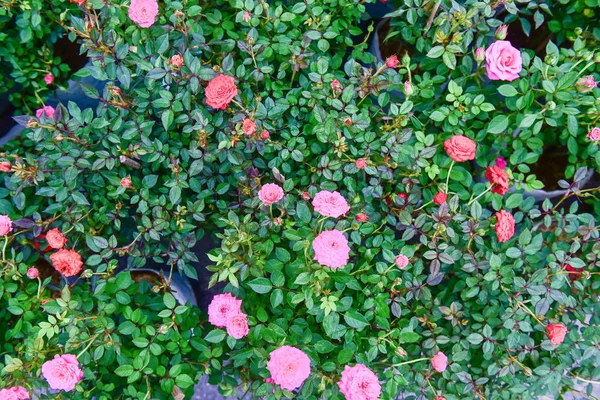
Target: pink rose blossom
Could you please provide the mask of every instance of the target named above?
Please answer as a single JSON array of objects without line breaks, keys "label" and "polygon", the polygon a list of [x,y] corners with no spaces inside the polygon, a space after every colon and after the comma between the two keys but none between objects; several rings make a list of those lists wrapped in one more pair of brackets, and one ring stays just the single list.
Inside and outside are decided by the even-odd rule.
[{"label": "pink rose blossom", "polygon": [[242,125],[243,131],[246,136],[252,136],[255,132],[256,134],[256,126],[255,122],[250,119],[247,118],[243,120],[243,124]]},{"label": "pink rose blossom", "polygon": [[495,214],[497,221],[495,228],[495,230],[499,242],[505,242],[509,240],[513,237],[515,230],[515,221],[513,216],[507,211],[501,210]]},{"label": "pink rose blossom", "polygon": [[498,40],[502,40],[506,39],[507,35],[508,26],[506,25],[500,25],[497,29],[495,33],[495,38]]},{"label": "pink rose blossom", "polygon": [[173,55],[170,60],[170,64],[177,67],[181,67],[184,65],[184,61],[182,56],[177,54],[178,55]]},{"label": "pink rose blossom", "polygon": [[470,139],[465,136],[459,135],[455,135],[448,139],[444,143],[444,147],[449,156],[456,162],[462,162],[475,159],[476,149],[476,143]]},{"label": "pink rose blossom", "polygon": [[35,279],[38,277],[39,273],[39,272],[36,267],[32,267],[28,269],[27,273],[27,277],[31,279]]},{"label": "pink rose blossom", "polygon": [[476,49],[475,54],[475,60],[479,63],[483,62],[485,59],[485,49],[484,47],[480,47]]},{"label": "pink rose blossom", "polygon": [[66,354],[61,356],[55,355],[54,359],[45,362],[41,368],[43,377],[47,380],[51,389],[58,390],[63,390],[67,392],[72,391],[76,385],[84,376],[83,371],[79,368],[79,364],[76,356],[71,354]]},{"label": "pink rose blossom", "polygon": [[275,184],[270,183],[262,186],[257,195],[264,205],[269,205],[275,203],[279,201],[284,197],[284,193],[283,189],[279,186]]},{"label": "pink rose blossom", "polygon": [[392,56],[386,59],[386,66],[389,68],[395,68],[398,66],[399,62],[398,57],[395,55]]},{"label": "pink rose blossom", "polygon": [[347,240],[342,232],[334,229],[335,230],[326,230],[320,233],[313,241],[312,245],[315,255],[314,259],[321,265],[336,269],[344,266],[348,263],[350,250]]},{"label": "pink rose blossom", "polygon": [[28,391],[24,387],[19,386],[7,388],[0,390],[0,400],[29,400],[30,398]]},{"label": "pink rose blossom", "polygon": [[306,192],[303,192],[301,196],[303,200],[307,201],[307,200],[311,199],[310,193]]},{"label": "pink rose blossom", "polygon": [[52,119],[54,118],[55,110],[52,106],[46,106],[37,110],[36,111],[36,116],[39,120],[41,118],[44,113],[46,117]]},{"label": "pink rose blossom", "polygon": [[560,345],[564,340],[567,333],[567,327],[563,324],[549,324],[547,327],[547,333],[548,337],[553,345]]},{"label": "pink rose blossom", "polygon": [[365,168],[367,164],[366,160],[363,158],[359,158],[361,159],[356,160],[355,164],[357,168],[361,169],[361,170]]},{"label": "pink rose blossom", "polygon": [[267,367],[271,375],[273,383],[277,384],[286,390],[291,391],[300,387],[310,374],[310,358],[303,352],[296,347],[288,346],[283,346],[271,352]]},{"label": "pink rose blossom", "polygon": [[346,400],[377,400],[381,394],[381,387],[377,375],[364,365],[362,364],[357,364],[352,367],[346,365],[341,375],[341,380],[337,383],[340,389],[340,392],[344,395]]},{"label": "pink rose blossom", "polygon": [[261,137],[264,141],[265,140],[269,139],[270,135],[268,131],[267,130],[263,130],[261,133]]},{"label": "pink rose blossom", "polygon": [[55,249],[60,249],[64,247],[67,242],[67,238],[61,233],[59,229],[55,228],[46,233],[46,239],[50,248]]},{"label": "pink rose blossom", "polygon": [[519,50],[513,47],[508,41],[498,40],[491,45],[486,51],[487,71],[489,79],[494,80],[512,81],[518,78],[522,68],[522,58]]},{"label": "pink rose blossom", "polygon": [[5,236],[12,231],[13,227],[12,224],[12,220],[7,216],[9,215],[0,215],[0,236]]},{"label": "pink rose blossom", "polygon": [[44,80],[47,85],[51,85],[54,81],[54,76],[50,73],[49,73],[44,76]]},{"label": "pink rose blossom", "polygon": [[439,352],[430,360],[432,366],[436,371],[441,372],[445,371],[447,367],[447,361],[448,361],[447,357],[444,353],[440,352]]},{"label": "pink rose blossom", "polygon": [[7,161],[3,162],[0,162],[0,172],[10,172],[11,170],[11,163]]},{"label": "pink rose blossom", "polygon": [[395,256],[395,264],[401,269],[403,269],[407,267],[409,263],[409,260],[407,256],[402,254]]},{"label": "pink rose blossom", "polygon": [[226,108],[234,97],[238,94],[238,90],[233,78],[229,76],[221,74],[212,79],[207,86],[205,90],[206,102],[208,105],[216,109],[226,109]]},{"label": "pink rose blossom", "polygon": [[508,175],[505,170],[495,165],[487,168],[487,169],[484,175],[486,179],[490,182],[492,189],[492,193],[497,193],[503,196],[506,194],[509,188],[509,180]]},{"label": "pink rose blossom", "polygon": [[438,193],[434,196],[433,201],[435,204],[440,205],[446,202],[447,200],[447,194],[442,191],[438,191]]},{"label": "pink rose blossom", "polygon": [[129,177],[125,177],[121,179],[120,184],[121,187],[128,188],[132,186],[132,181]]},{"label": "pink rose blossom", "polygon": [[251,15],[250,12],[246,11],[243,15],[243,19],[246,23],[247,22],[251,19]]},{"label": "pink rose blossom", "polygon": [[335,89],[339,89],[341,86],[340,82],[336,79],[334,79],[331,83],[331,88],[335,90]]},{"label": "pink rose blossom", "polygon": [[325,216],[337,218],[347,213],[351,209],[343,196],[337,191],[332,192],[324,190],[317,193],[313,199],[312,204],[315,210],[322,215]]},{"label": "pink rose blossom", "polygon": [[78,274],[82,269],[83,263],[81,255],[74,250],[60,249],[55,254],[50,255],[50,259],[55,269],[62,274],[67,277],[74,276]]},{"label": "pink rose blossom", "polygon": [[413,93],[414,92],[412,84],[408,81],[405,81],[404,84],[404,91],[407,96],[411,96]]},{"label": "pink rose blossom", "polygon": [[246,314],[241,313],[230,316],[227,321],[226,328],[228,334],[236,339],[240,339],[244,337],[248,334],[249,330],[247,318]]},{"label": "pink rose blossom", "polygon": [[215,295],[208,307],[209,322],[216,327],[226,327],[230,318],[237,315],[242,314],[241,309],[242,301],[237,299],[229,293]]},{"label": "pink rose blossom", "polygon": [[128,10],[128,14],[131,20],[137,23],[140,27],[144,28],[148,28],[154,24],[159,10],[157,0],[131,0],[131,2]]},{"label": "pink rose blossom", "polygon": [[505,159],[503,159],[500,155],[495,161],[495,165],[500,168],[503,169],[504,169],[507,167],[507,163]]},{"label": "pink rose blossom", "polygon": [[355,218],[357,222],[366,222],[368,221],[368,217],[367,214],[361,213],[359,214],[357,214]]},{"label": "pink rose blossom", "polygon": [[600,129],[599,127],[595,127],[588,133],[587,138],[592,141],[600,141]]},{"label": "pink rose blossom", "polygon": [[580,78],[576,85],[577,90],[582,93],[588,92],[596,87],[597,87],[597,83],[592,75],[588,75],[581,78]]}]

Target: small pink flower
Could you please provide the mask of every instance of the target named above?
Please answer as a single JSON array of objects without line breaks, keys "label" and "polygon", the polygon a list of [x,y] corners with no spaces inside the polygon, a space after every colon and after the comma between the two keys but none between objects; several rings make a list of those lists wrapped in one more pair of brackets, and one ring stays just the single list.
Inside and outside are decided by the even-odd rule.
[{"label": "small pink flower", "polygon": [[498,40],[491,45],[486,51],[486,59],[487,63],[486,68],[489,79],[494,80],[512,81],[518,78],[522,68],[522,60],[520,51],[512,46],[510,42],[502,40]]},{"label": "small pink flower", "polygon": [[268,131],[266,130],[262,130],[261,134],[261,138],[264,140],[265,140],[269,139],[270,135]]},{"label": "small pink flower", "polygon": [[355,164],[357,168],[361,169],[361,170],[365,168],[367,164],[366,160],[363,158],[359,158],[361,159],[356,160]]},{"label": "small pink flower", "polygon": [[497,221],[495,228],[495,230],[499,242],[505,242],[509,240],[513,237],[515,230],[515,221],[513,216],[507,211],[501,210],[495,214]]},{"label": "small pink flower", "polygon": [[351,126],[352,124],[352,119],[350,118],[345,118],[344,120],[344,124],[348,126]]},{"label": "small pink flower", "polygon": [[547,333],[548,337],[553,345],[560,345],[564,340],[567,333],[567,327],[563,324],[549,324],[547,327]]},{"label": "small pink flower", "polygon": [[414,92],[412,84],[408,81],[405,81],[404,84],[404,91],[406,95],[407,96],[411,96],[413,93]]},{"label": "small pink flower", "polygon": [[403,269],[407,267],[409,263],[409,260],[407,256],[402,254],[400,254],[395,257],[395,264],[401,269]]},{"label": "small pink flower", "polygon": [[50,73],[49,73],[44,76],[44,80],[47,85],[51,85],[54,81],[54,76]]},{"label": "small pink flower", "polygon": [[39,272],[36,267],[32,267],[28,269],[27,274],[28,278],[32,279],[36,279],[38,276]]},{"label": "small pink flower", "polygon": [[584,93],[589,91],[597,87],[598,83],[595,81],[594,76],[590,75],[587,75],[580,78],[577,83],[576,87],[579,92]]},{"label": "small pink flower", "polygon": [[275,203],[279,201],[284,197],[284,193],[283,189],[279,186],[275,184],[270,183],[262,186],[257,195],[264,205],[269,205]]},{"label": "small pink flower", "polygon": [[447,200],[447,194],[442,191],[438,191],[438,193],[434,196],[433,201],[436,204],[440,205],[446,202]]},{"label": "small pink flower", "polygon": [[303,200],[307,201],[311,199],[310,193],[306,192],[303,192],[301,196]]},{"label": "small pink flower", "polygon": [[439,352],[430,360],[432,366],[436,371],[441,372],[445,371],[447,367],[447,362],[448,360],[445,354],[441,352]]},{"label": "small pink flower", "polygon": [[67,392],[72,391],[78,383],[84,376],[83,371],[79,368],[79,364],[76,356],[71,354],[66,354],[61,356],[55,355],[54,359],[45,362],[41,368],[43,377],[47,380],[51,389],[58,390],[63,390]]},{"label": "small pink flower", "polygon": [[398,66],[399,62],[398,57],[395,55],[392,56],[386,59],[386,66],[389,68],[395,68]]},{"label": "small pink flower", "polygon": [[60,249],[64,247],[67,242],[67,238],[61,233],[59,229],[55,228],[51,230],[49,230],[46,234],[46,239],[50,248],[54,249]]},{"label": "small pink flower", "polygon": [[296,347],[288,346],[283,346],[270,353],[270,358],[268,362],[267,367],[271,375],[272,381],[286,390],[291,391],[300,387],[310,374],[310,358],[303,352]]},{"label": "small pink flower", "polygon": [[216,327],[226,327],[230,318],[237,315],[242,314],[241,309],[242,301],[237,299],[229,293],[215,295],[208,307],[209,322]]},{"label": "small pink flower", "polygon": [[83,263],[81,255],[74,250],[68,250],[63,248],[59,250],[54,254],[50,255],[50,259],[55,269],[62,274],[67,277],[74,276],[78,274],[82,269]]},{"label": "small pink flower", "polygon": [[500,168],[503,169],[504,169],[507,167],[507,163],[505,159],[503,159],[500,155],[495,161],[495,165]]},{"label": "small pink flower", "polygon": [[322,215],[325,216],[337,218],[347,213],[350,209],[350,208],[345,198],[337,191],[331,192],[324,190],[317,193],[313,199],[312,204],[315,210]]},{"label": "small pink flower", "polygon": [[256,134],[256,126],[255,122],[250,119],[247,118],[243,120],[243,124],[242,125],[243,131],[246,136],[252,136],[255,132]]},{"label": "small pink flower", "polygon": [[54,118],[55,110],[52,106],[46,106],[37,110],[36,111],[36,116],[39,120],[41,118],[44,113],[46,117],[52,119]]},{"label": "small pink flower", "polygon": [[177,67],[181,67],[184,65],[184,61],[182,56],[177,54],[178,55],[173,55],[170,60],[170,64]]},{"label": "small pink flower", "polygon": [[226,328],[228,334],[236,339],[240,339],[244,337],[248,334],[249,330],[247,318],[246,314],[240,313],[230,316],[227,321]]},{"label": "small pink flower", "polygon": [[509,180],[508,175],[505,170],[495,165],[487,168],[485,175],[486,179],[490,182],[492,189],[492,193],[497,193],[503,196],[506,194],[509,188]]},{"label": "small pink flower", "polygon": [[357,364],[352,367],[346,365],[342,372],[340,381],[337,383],[346,400],[378,400],[381,394],[381,386],[376,374],[363,364]]},{"label": "small pink flower", "polygon": [[18,387],[13,387],[7,388],[0,390],[0,400],[29,400],[30,398],[29,394],[25,388],[20,386],[16,386]]},{"label": "small pink flower", "polygon": [[232,77],[221,74],[211,80],[205,89],[206,103],[210,106],[216,109],[226,109],[226,108],[234,97],[238,94],[238,90],[234,80]]},{"label": "small pink flower", "polygon": [[137,23],[140,27],[144,28],[148,28],[154,24],[159,11],[157,0],[131,0],[131,2],[128,10],[128,14],[131,20]]},{"label": "small pink flower", "polygon": [[5,236],[12,231],[13,227],[12,224],[12,220],[7,216],[9,215],[0,215],[0,236]]},{"label": "small pink flower", "polygon": [[243,15],[243,19],[246,23],[247,22],[251,19],[251,15],[250,12],[246,11]]},{"label": "small pink flower", "polygon": [[358,214],[357,214],[355,218],[357,222],[367,222],[368,220],[368,216],[366,214],[362,213]]},{"label": "small pink flower", "polygon": [[335,89],[339,89],[341,86],[340,82],[336,79],[334,79],[331,83],[331,88],[335,90]]},{"label": "small pink flower", "polygon": [[121,179],[120,184],[121,187],[128,188],[132,186],[132,181],[129,177],[125,177]]},{"label": "small pink flower", "polygon": [[10,172],[11,170],[11,163],[7,161],[3,162],[0,162],[0,172]]},{"label": "small pink flower", "polygon": [[449,156],[456,162],[462,162],[475,159],[476,149],[476,143],[470,139],[465,136],[459,135],[455,135],[448,139],[444,143],[444,147]]},{"label": "small pink flower", "polygon": [[483,62],[485,59],[485,49],[484,47],[480,47],[476,49],[475,54],[475,60],[479,63]]},{"label": "small pink flower", "polygon": [[336,269],[344,266],[348,263],[350,250],[347,240],[342,232],[334,229],[335,230],[326,230],[320,233],[313,241],[312,245],[315,255],[314,259],[321,265]]},{"label": "small pink flower", "polygon": [[508,27],[507,25],[500,25],[497,29],[495,33],[495,36],[497,40],[502,40],[506,39],[507,35],[507,31]]},{"label": "small pink flower", "polygon": [[432,400],[446,400],[446,398],[442,396],[437,396]]},{"label": "small pink flower", "polygon": [[587,138],[592,141],[600,141],[600,129],[599,127],[595,127],[588,133]]},{"label": "small pink flower", "polygon": [[180,19],[183,18],[184,14],[181,10],[175,10],[174,13],[175,17]]}]

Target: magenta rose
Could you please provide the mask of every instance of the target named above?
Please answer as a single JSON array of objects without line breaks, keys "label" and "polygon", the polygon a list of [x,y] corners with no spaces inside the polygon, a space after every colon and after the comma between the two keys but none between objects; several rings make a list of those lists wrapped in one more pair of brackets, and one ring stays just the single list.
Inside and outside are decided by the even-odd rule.
[{"label": "magenta rose", "polygon": [[518,78],[522,68],[522,60],[520,51],[512,46],[509,41],[502,40],[498,40],[491,45],[486,51],[486,59],[487,65],[486,67],[489,79],[494,80],[512,81]]}]

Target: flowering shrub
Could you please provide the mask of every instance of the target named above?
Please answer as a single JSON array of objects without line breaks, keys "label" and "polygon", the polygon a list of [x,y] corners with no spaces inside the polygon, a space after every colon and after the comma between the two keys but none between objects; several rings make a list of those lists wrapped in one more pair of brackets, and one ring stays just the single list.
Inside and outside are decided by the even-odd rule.
[{"label": "flowering shrub", "polygon": [[[83,110],[75,102],[33,112],[24,138],[1,154],[4,188],[0,190],[0,233],[4,230],[3,278],[14,279],[7,302],[22,298],[29,311],[49,288],[25,282],[35,261],[46,260],[60,276],[61,298],[46,305],[47,317],[37,310],[26,337],[48,338],[38,345],[44,359],[21,354],[37,344],[10,349],[9,366],[2,378],[6,386],[40,390],[73,390],[82,398],[168,398],[190,393],[193,382],[203,373],[228,396],[240,387],[264,398],[390,399],[400,395],[439,399],[532,399],[541,394],[588,390],[597,379],[599,246],[594,204],[598,188],[584,187],[592,167],[598,167],[597,121],[594,53],[583,34],[567,49],[548,42],[543,58],[506,40],[513,26],[502,26],[497,2],[403,2],[391,17],[403,19],[389,28],[415,49],[378,61],[365,51],[368,44],[351,42],[365,5],[358,1],[254,2],[181,3],[140,0],[125,4],[85,3],[85,17],[72,16],[71,27],[92,60],[91,76],[108,82],[104,92],[82,85],[88,96],[99,101],[98,108]],[[212,284],[224,283],[223,293],[213,297],[206,316],[190,306],[177,306],[165,283],[149,287],[132,283],[127,272],[114,276],[116,256],[126,257],[129,268],[140,267],[152,260],[196,278],[194,246],[208,232],[219,238],[219,246],[209,253]],[[569,154],[561,198],[537,203],[527,192],[543,186],[529,168],[543,155],[546,142],[565,147]],[[10,308],[2,314],[12,327],[25,314]],[[511,16],[523,14],[510,2],[506,9]],[[64,380],[52,378],[52,370],[63,371]],[[42,366],[59,357],[47,373]]]}]

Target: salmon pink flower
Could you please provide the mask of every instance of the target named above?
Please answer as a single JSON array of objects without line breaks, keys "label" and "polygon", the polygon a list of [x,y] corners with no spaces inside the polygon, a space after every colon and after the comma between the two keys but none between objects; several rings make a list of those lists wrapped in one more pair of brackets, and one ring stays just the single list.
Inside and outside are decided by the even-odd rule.
[{"label": "salmon pink flower", "polygon": [[177,67],[181,67],[184,65],[184,61],[182,56],[177,54],[178,55],[173,55],[170,60],[170,64]]},{"label": "salmon pink flower", "polygon": [[60,249],[64,247],[67,242],[67,238],[61,233],[59,229],[55,228],[46,233],[46,237],[45,237],[47,241],[49,246],[53,249]]},{"label": "salmon pink flower", "polygon": [[258,196],[264,205],[269,205],[275,203],[279,201],[284,197],[284,193],[283,189],[279,186],[275,184],[270,183],[262,186],[262,187],[259,191]]},{"label": "salmon pink flower", "polygon": [[495,231],[499,242],[505,242],[509,240],[513,237],[515,230],[515,219],[508,211],[502,210],[496,213],[497,222],[495,227]]},{"label": "salmon pink flower", "polygon": [[476,143],[470,139],[465,136],[459,135],[455,135],[448,139],[444,143],[444,148],[450,157],[456,162],[462,162],[475,159],[476,149]]},{"label": "salmon pink flower", "polygon": [[560,345],[564,340],[567,333],[567,327],[563,324],[549,324],[547,327],[547,335],[550,341],[554,345]]},{"label": "salmon pink flower", "polygon": [[436,204],[440,205],[446,202],[448,197],[447,194],[442,191],[438,191],[438,193],[434,196],[433,201]]},{"label": "salmon pink flower", "polygon": [[250,119],[247,118],[243,120],[243,124],[242,125],[243,131],[246,136],[251,136],[255,134],[256,132],[256,126],[255,122]]},{"label": "salmon pink flower", "polygon": [[361,170],[365,168],[367,164],[366,160],[363,158],[359,158],[361,159],[356,160],[355,164],[357,168],[361,169]]},{"label": "salmon pink flower", "polygon": [[36,111],[36,116],[39,120],[44,114],[47,118],[53,119],[54,118],[55,110],[52,106],[46,106],[37,110]]},{"label": "salmon pink flower", "polygon": [[261,134],[261,138],[264,140],[265,140],[269,139],[270,135],[268,131],[266,130],[262,130]]},{"label": "salmon pink flower", "polygon": [[129,177],[125,177],[121,179],[120,184],[121,187],[128,188],[132,186],[132,181]]},{"label": "salmon pink flower", "polygon": [[367,214],[361,213],[359,214],[357,214],[355,218],[357,222],[366,222],[368,221],[368,217]]},{"label": "salmon pink flower", "polygon": [[399,62],[398,58],[396,55],[392,55],[392,56],[386,59],[386,66],[389,68],[395,68],[398,66]]},{"label": "salmon pink flower", "polygon": [[509,188],[508,176],[504,169],[503,169],[495,165],[494,166],[488,167],[485,173],[486,179],[490,182],[492,189],[492,193],[497,193],[501,195],[505,195]]},{"label": "salmon pink flower", "polygon": [[78,274],[82,270],[83,262],[80,254],[73,250],[61,249],[49,256],[55,269],[62,274],[67,277],[74,276]]},{"label": "salmon pink flower", "polygon": [[11,171],[11,163],[7,161],[3,161],[5,162],[0,162],[0,172],[5,172],[7,173]]},{"label": "salmon pink flower", "polygon": [[448,362],[447,356],[443,353],[442,352],[438,352],[431,360],[431,364],[434,369],[439,372],[442,372],[446,370],[447,366],[447,360]]},{"label": "salmon pink flower", "polygon": [[238,94],[238,90],[233,78],[226,75],[220,74],[211,80],[205,89],[206,103],[210,106],[216,109],[226,109],[226,108],[234,97]]},{"label": "salmon pink flower", "polygon": [[35,279],[38,277],[39,273],[39,272],[36,267],[32,267],[28,269],[27,273],[27,277],[31,279]]},{"label": "salmon pink flower", "polygon": [[227,321],[226,328],[228,334],[236,339],[240,339],[244,337],[248,334],[249,330],[247,318],[246,314],[239,313],[229,317]]}]

